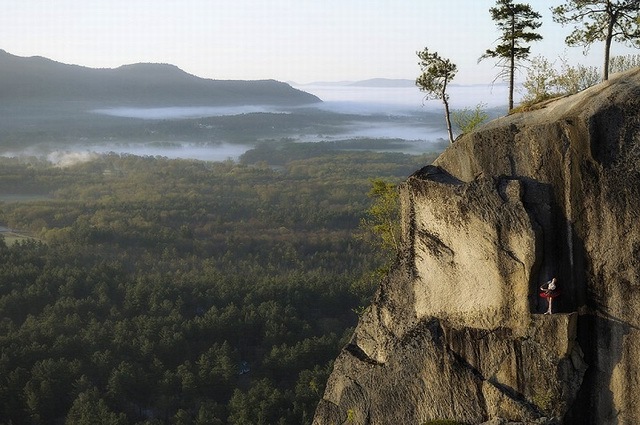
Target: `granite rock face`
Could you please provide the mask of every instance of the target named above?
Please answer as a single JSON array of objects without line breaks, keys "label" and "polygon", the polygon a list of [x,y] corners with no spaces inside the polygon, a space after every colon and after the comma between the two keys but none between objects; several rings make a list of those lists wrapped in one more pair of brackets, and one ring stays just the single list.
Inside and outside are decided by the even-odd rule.
[{"label": "granite rock face", "polygon": [[[635,69],[578,94],[548,102],[536,110],[502,117],[459,139],[432,164],[414,173],[401,187],[403,246],[394,268],[382,282],[373,302],[363,315],[350,342],[340,353],[315,416],[313,424],[422,424],[435,419],[448,419],[470,424],[499,423],[640,424],[640,403],[636,403],[640,389],[640,228],[640,69]],[[555,275],[562,293],[554,303],[555,315],[542,315],[547,305],[538,295],[538,286]]]}]

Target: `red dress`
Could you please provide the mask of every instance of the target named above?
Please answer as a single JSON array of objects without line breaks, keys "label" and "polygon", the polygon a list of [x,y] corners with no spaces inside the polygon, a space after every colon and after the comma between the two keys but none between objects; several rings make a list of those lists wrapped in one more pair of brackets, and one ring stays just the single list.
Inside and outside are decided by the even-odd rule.
[{"label": "red dress", "polygon": [[554,298],[558,296],[560,292],[559,290],[555,290],[548,292],[544,291],[540,292],[540,296],[544,298]]},{"label": "red dress", "polygon": [[555,283],[555,279],[552,280],[547,282],[541,287],[541,291],[539,295],[544,298],[553,298],[557,297],[560,293]]}]

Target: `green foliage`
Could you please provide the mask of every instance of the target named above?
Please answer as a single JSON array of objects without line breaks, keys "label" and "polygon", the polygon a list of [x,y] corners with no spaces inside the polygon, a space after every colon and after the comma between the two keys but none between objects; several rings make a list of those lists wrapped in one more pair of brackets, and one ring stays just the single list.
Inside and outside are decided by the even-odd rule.
[{"label": "green foliage", "polygon": [[552,390],[548,388],[544,389],[540,389],[533,395],[532,399],[533,403],[537,406],[543,411],[548,411],[553,407],[554,403],[554,395]]},{"label": "green foliage", "polygon": [[478,126],[485,122],[489,117],[489,116],[485,109],[487,104],[479,103],[473,109],[466,107],[460,110],[454,110],[452,113],[452,120],[453,122],[463,134],[471,132]]},{"label": "green foliage", "polygon": [[501,34],[500,43],[493,50],[487,49],[484,56],[493,58],[506,59],[525,59],[530,54],[530,47],[521,44],[541,40],[542,36],[532,31],[539,28],[542,24],[539,20],[542,16],[533,10],[529,4],[514,4],[512,0],[497,0],[495,7],[490,8],[490,14]]},{"label": "green foliage", "polygon": [[565,4],[552,8],[553,20],[564,25],[575,24],[573,31],[566,37],[565,42],[571,46],[584,46],[586,52],[589,46],[597,41],[605,41],[605,48],[603,75],[603,79],[608,80],[609,70],[610,48],[612,41],[622,42],[640,48],[640,20],[638,16],[640,9],[640,2],[625,0],[567,0]]},{"label": "green foliage", "polygon": [[453,79],[457,72],[457,66],[448,59],[443,58],[436,52],[429,52],[428,47],[423,50],[416,53],[420,60],[419,64],[422,74],[416,80],[416,84],[422,91],[426,93],[427,98],[438,99],[448,99],[449,97],[446,91],[448,85]]},{"label": "green foliage", "polygon": [[[564,25],[572,23],[576,25],[573,31],[565,40],[568,45],[578,45],[587,46],[597,41],[604,41],[608,37],[613,37],[614,41],[627,42],[636,46],[640,41],[638,31],[638,11],[640,11],[640,4],[634,1],[596,0],[587,1],[579,0],[568,0],[563,4],[552,9],[554,20]],[[606,29],[610,26],[611,30]]]},{"label": "green foliage", "polygon": [[528,103],[533,103],[545,100],[553,96],[557,95],[555,89],[555,84],[557,72],[554,67],[554,64],[544,57],[540,55],[532,59],[529,67],[525,81],[523,83],[523,87],[525,91],[523,98],[523,102]]},{"label": "green foliage", "polygon": [[0,225],[41,237],[0,245],[0,409],[4,423],[136,423],[260,423],[309,424],[334,360],[358,319],[352,312],[373,289],[354,293],[353,285],[385,263],[381,253],[354,236],[370,202],[367,193],[372,178],[400,179],[433,157],[365,152],[308,152],[308,156],[282,157],[277,167],[258,157],[244,163],[170,160],[164,158],[109,155],[73,167],[61,168],[38,162],[20,163],[0,158],[0,191],[40,195],[23,201],[0,202]]},{"label": "green foliage", "polygon": [[598,83],[599,79],[597,68],[589,67],[579,64],[575,66],[570,66],[565,58],[560,58],[561,64],[560,70],[556,68],[555,64],[551,62],[543,56],[538,56],[531,61],[526,78],[523,84],[525,91],[523,98],[524,104],[533,104],[554,97],[565,95],[574,94],[579,92]]},{"label": "green foliage", "polygon": [[359,316],[363,314],[369,301],[369,297],[380,280],[387,274],[391,263],[396,257],[400,249],[400,240],[401,236],[399,194],[397,184],[381,179],[373,179],[368,195],[372,202],[360,221],[361,239],[370,245],[374,250],[380,254],[384,264],[352,283],[352,292],[363,302],[351,310]]},{"label": "green foliage", "polygon": [[400,246],[400,218],[398,189],[397,184],[380,179],[372,179],[371,186],[368,195],[373,201],[365,216],[361,219],[360,224],[361,228],[366,232],[374,236],[373,243],[375,247],[386,253],[385,257],[393,257],[399,252]]},{"label": "green foliage", "polygon": [[611,57],[609,65],[609,70],[610,74],[622,72],[629,70],[633,68],[640,67],[640,54],[631,55],[617,56]]},{"label": "green foliage", "polygon": [[540,21],[541,15],[533,10],[529,4],[514,4],[512,0],[497,0],[495,7],[490,8],[490,14],[501,34],[499,44],[493,49],[487,49],[480,59],[491,58],[498,58],[498,66],[503,69],[497,77],[505,77],[509,83],[509,109],[513,109],[514,103],[513,99],[515,72],[520,62],[528,57],[530,53],[530,46],[524,46],[525,43],[541,40],[542,36],[533,31],[542,25]]},{"label": "green foliage", "polygon": [[247,392],[236,389],[229,403],[229,407],[230,415],[228,420],[230,424],[241,425],[260,425],[281,424],[288,423],[287,418],[291,413],[290,408],[289,397],[275,386],[272,382],[266,379],[261,379],[254,384]]},{"label": "green foliage", "polygon": [[65,424],[74,425],[125,425],[128,423],[125,413],[116,414],[109,408],[105,400],[101,397],[97,388],[94,387],[79,394],[71,406],[65,420]]},{"label": "green foliage", "polygon": [[419,65],[422,73],[416,78],[416,84],[422,92],[425,92],[426,99],[441,99],[445,108],[445,120],[446,118],[450,144],[454,141],[451,127],[449,105],[449,96],[447,92],[447,87],[457,73],[457,66],[448,59],[443,58],[436,52],[430,52],[426,47],[421,51],[417,52],[417,55],[420,60]]},{"label": "green foliage", "polygon": [[574,66],[569,65],[566,59],[562,57],[560,73],[556,77],[555,84],[557,87],[557,92],[560,94],[574,94],[579,92],[599,83],[600,80],[597,68],[593,67],[588,67],[581,64]]}]

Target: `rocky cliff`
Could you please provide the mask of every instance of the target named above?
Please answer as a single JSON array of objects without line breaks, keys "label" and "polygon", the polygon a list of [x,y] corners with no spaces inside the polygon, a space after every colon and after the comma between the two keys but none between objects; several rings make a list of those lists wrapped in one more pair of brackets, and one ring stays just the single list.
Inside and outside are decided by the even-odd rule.
[{"label": "rocky cliff", "polygon": [[[575,95],[550,101],[533,110],[500,118],[459,139],[432,164],[416,172],[401,186],[403,246],[393,271],[382,281],[372,305],[364,313],[351,340],[338,357],[314,419],[314,424],[423,424],[435,419],[447,419],[469,424],[496,423],[640,424],[640,364],[640,231],[638,224],[640,201],[640,68]],[[538,295],[538,287],[553,276],[557,277],[561,294],[554,303],[554,315],[543,315],[546,305]]]}]

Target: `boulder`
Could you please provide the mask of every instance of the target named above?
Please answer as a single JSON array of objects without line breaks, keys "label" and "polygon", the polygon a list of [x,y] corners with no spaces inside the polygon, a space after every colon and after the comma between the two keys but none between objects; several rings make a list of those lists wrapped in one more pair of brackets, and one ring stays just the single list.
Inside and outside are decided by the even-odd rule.
[{"label": "boulder", "polygon": [[[640,202],[640,69],[634,69],[580,93],[540,104],[537,109],[500,118],[457,140],[432,164],[417,171],[400,186],[402,246],[395,264],[357,326],[352,339],[339,355],[314,418],[314,424],[421,424],[442,418],[465,423],[625,424],[640,423],[640,404],[635,402],[640,385],[640,373],[635,355],[640,347],[640,232],[637,228]],[[543,315],[547,303],[538,296],[540,284],[556,276],[561,293],[554,302],[554,315]]]}]

